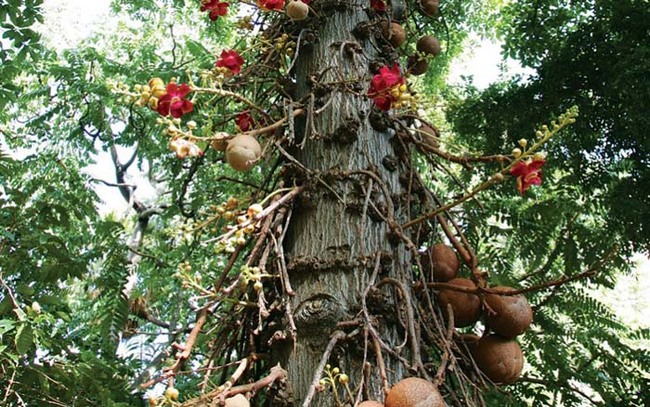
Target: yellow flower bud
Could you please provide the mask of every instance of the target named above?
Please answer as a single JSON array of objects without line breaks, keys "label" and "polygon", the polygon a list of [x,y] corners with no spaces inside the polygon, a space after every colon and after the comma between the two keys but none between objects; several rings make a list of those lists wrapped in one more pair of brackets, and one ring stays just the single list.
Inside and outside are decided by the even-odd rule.
[{"label": "yellow flower bud", "polygon": [[536,152],[533,157],[533,161],[544,161],[546,158],[546,153],[540,152]]},{"label": "yellow flower bud", "polygon": [[527,140],[522,138],[522,139],[519,140],[518,143],[522,148],[525,148],[526,147],[528,143]]},{"label": "yellow flower bud", "polygon": [[522,153],[521,149],[517,148],[516,148],[512,150],[512,155],[516,158],[520,157]]},{"label": "yellow flower bud", "polygon": [[179,390],[173,387],[169,387],[165,392],[165,396],[170,400],[175,401],[177,401],[179,397]]},{"label": "yellow flower bud", "polygon": [[348,375],[344,374],[341,374],[339,377],[339,382],[342,384],[347,384],[349,382],[349,378]]},{"label": "yellow flower bud", "polygon": [[150,109],[155,110],[157,110],[158,104],[158,98],[156,97],[150,97],[147,103]]},{"label": "yellow flower bud", "polygon": [[153,88],[157,86],[165,86],[164,82],[161,78],[157,77],[153,77],[155,78],[150,79],[148,83],[149,88]]},{"label": "yellow flower bud", "polygon": [[257,204],[253,204],[248,208],[247,213],[249,217],[252,217],[262,212],[263,211],[263,207],[261,204],[255,203]]}]

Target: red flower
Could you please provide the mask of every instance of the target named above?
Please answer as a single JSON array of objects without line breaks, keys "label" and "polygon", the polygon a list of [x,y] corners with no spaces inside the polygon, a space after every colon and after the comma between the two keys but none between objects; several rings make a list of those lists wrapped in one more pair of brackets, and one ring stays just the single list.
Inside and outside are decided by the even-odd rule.
[{"label": "red flower", "polygon": [[520,161],[511,168],[510,174],[517,177],[517,187],[521,195],[532,185],[541,185],[541,167],[547,162],[544,160],[530,160],[528,161]]},{"label": "red flower", "polygon": [[193,110],[193,103],[184,97],[192,90],[187,84],[181,84],[180,87],[174,82],[170,82],[166,87],[166,93],[158,99],[157,112],[163,116],[170,115],[175,118],[179,118]]},{"label": "red flower", "polygon": [[368,96],[374,100],[376,106],[381,110],[386,111],[390,109],[392,104],[398,100],[400,91],[399,89],[401,85],[405,84],[405,80],[401,75],[399,64],[395,63],[390,69],[386,66],[379,69],[379,73],[373,76],[368,94]]},{"label": "red flower", "polygon": [[237,127],[242,131],[240,132],[245,132],[249,130],[255,124],[252,116],[249,111],[245,111],[238,114],[235,119],[235,123]]},{"label": "red flower", "polygon": [[258,0],[258,6],[263,10],[269,11],[272,10],[276,10],[278,11],[283,9],[284,5],[284,0]]},{"label": "red flower", "polygon": [[232,50],[227,51],[223,50],[219,58],[216,63],[216,67],[222,67],[228,69],[232,75],[234,75],[239,73],[244,62],[244,60],[236,51]]},{"label": "red flower", "polygon": [[386,10],[386,2],[385,4],[384,0],[371,0],[370,3],[371,8],[376,11],[381,12],[387,11]]},{"label": "red flower", "polygon": [[227,11],[228,3],[224,2],[220,2],[219,0],[202,0],[202,5],[200,9],[202,11],[209,11],[209,18],[214,21],[220,16],[226,15]]}]

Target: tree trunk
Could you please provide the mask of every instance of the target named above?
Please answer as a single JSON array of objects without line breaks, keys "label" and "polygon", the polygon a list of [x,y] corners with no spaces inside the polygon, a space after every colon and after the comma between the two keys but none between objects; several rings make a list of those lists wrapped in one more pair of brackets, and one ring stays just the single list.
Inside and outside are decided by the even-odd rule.
[{"label": "tree trunk", "polygon": [[[290,281],[296,293],[291,302],[297,333],[293,347],[289,349],[286,364],[296,405],[303,405],[313,382],[318,366],[333,332],[353,333],[355,327],[344,329],[336,325],[342,321],[363,320],[361,299],[376,268],[379,274],[375,281],[409,269],[410,254],[403,244],[392,244],[390,220],[400,221],[400,187],[398,171],[388,169],[382,164],[395,158],[391,132],[376,132],[368,122],[373,103],[365,96],[371,76],[369,64],[379,54],[373,35],[366,40],[355,38],[352,32],[359,23],[368,23],[368,1],[318,3],[321,18],[316,23],[316,39],[311,45],[300,45],[297,68],[298,97],[314,101],[305,123],[296,127],[298,147],[292,153],[305,168],[303,181],[308,187],[303,199],[296,205],[287,235],[286,249]],[[376,400],[383,400],[383,389],[373,347],[364,323],[358,325],[357,337],[339,341],[328,362],[350,377],[350,386],[356,399],[358,387],[363,383],[364,394]],[[384,290],[382,299],[374,304],[384,306],[383,311],[374,306],[369,298],[367,307],[377,319],[376,325],[383,340],[395,348],[404,340],[404,333],[396,329],[397,309],[390,306],[392,291]],[[403,375],[404,367],[386,358],[386,369],[391,383]],[[310,405],[330,406],[335,404],[331,391],[317,393]]]}]

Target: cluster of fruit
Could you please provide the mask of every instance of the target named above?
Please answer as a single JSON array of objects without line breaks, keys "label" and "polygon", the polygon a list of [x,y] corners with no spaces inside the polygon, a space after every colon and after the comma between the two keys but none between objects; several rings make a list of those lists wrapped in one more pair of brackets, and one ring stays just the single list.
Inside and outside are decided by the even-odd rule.
[{"label": "cluster of fruit", "polygon": [[455,252],[452,248],[443,244],[436,244],[422,254],[422,266],[425,277],[434,281],[446,283],[461,289],[444,288],[439,291],[438,302],[444,311],[449,305],[452,310],[455,327],[470,327],[475,325],[482,315],[486,329],[482,338],[472,334],[458,335],[459,341],[467,345],[479,369],[495,384],[511,384],[519,378],[524,364],[523,354],[515,338],[525,332],[532,322],[533,316],[532,309],[524,295],[520,294],[515,295],[509,294],[517,290],[511,287],[499,286],[480,289],[472,279],[457,277],[460,265]]}]

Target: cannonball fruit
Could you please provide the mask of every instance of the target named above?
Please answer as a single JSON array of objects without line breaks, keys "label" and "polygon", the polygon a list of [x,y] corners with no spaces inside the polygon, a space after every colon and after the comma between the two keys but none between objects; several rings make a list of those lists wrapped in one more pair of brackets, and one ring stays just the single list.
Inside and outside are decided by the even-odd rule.
[{"label": "cannonball fruit", "polygon": [[440,243],[432,246],[422,255],[421,262],[426,276],[430,276],[437,281],[445,282],[455,278],[459,270],[460,264],[455,252],[452,248],[444,244]]},{"label": "cannonball fruit", "polygon": [[[512,338],[525,332],[532,322],[533,316],[532,309],[524,295],[504,296],[496,294],[486,294],[484,297],[486,303],[494,313],[489,310],[486,311],[486,323],[493,331],[501,336],[508,338]],[[514,291],[514,288],[502,286],[492,287],[490,289],[500,292]]]},{"label": "cannonball fruit", "polygon": [[430,16],[434,16],[438,14],[439,6],[439,1],[437,0],[421,0],[420,3],[422,10],[426,15]]},{"label": "cannonball fruit", "polygon": [[519,377],[523,369],[524,361],[523,354],[519,345],[515,340],[502,337],[497,335],[489,335],[481,339],[473,350],[472,354],[477,365],[482,372],[492,381],[497,384],[510,384],[515,382]]},{"label": "cannonball fruit", "polygon": [[393,22],[389,24],[384,24],[382,32],[383,36],[390,42],[393,47],[398,47],[402,45],[406,39],[406,34],[403,28],[400,24]]},{"label": "cannonball fruit", "polygon": [[393,386],[386,397],[385,403],[385,407],[445,407],[444,401],[436,386],[429,381],[419,378],[408,378],[400,381]]},{"label": "cannonball fruit", "polygon": [[434,37],[429,35],[425,35],[418,40],[416,44],[417,50],[425,54],[435,56],[439,55],[441,52],[441,47],[438,39]]},{"label": "cannonball fruit", "polygon": [[225,402],[225,407],[250,407],[250,403],[248,399],[243,395],[242,394],[238,394],[234,396],[226,399]]},{"label": "cannonball fruit", "polygon": [[309,10],[309,6],[301,1],[291,0],[288,3],[285,8],[286,13],[291,20],[297,21],[306,20]]},{"label": "cannonball fruit", "polygon": [[416,55],[413,55],[408,58],[407,63],[408,72],[416,76],[421,75],[427,72],[428,68],[428,63],[426,59],[420,58]]},{"label": "cannonball fruit", "polygon": [[[478,295],[465,293],[448,289],[441,289],[438,299],[443,310],[443,316],[447,314],[446,310],[447,304],[451,305],[453,311],[454,325],[457,327],[466,327],[474,324],[479,319],[481,307],[481,302]],[[473,288],[477,288],[476,284],[471,280],[463,278],[455,278],[446,283],[462,287]]]},{"label": "cannonball fruit", "polygon": [[240,171],[248,171],[253,167],[261,155],[261,146],[254,137],[247,135],[239,135],[229,141],[226,150],[226,159],[233,169]]},{"label": "cannonball fruit", "polygon": [[364,401],[359,404],[358,407],[384,407],[384,404],[380,403],[381,402],[370,400],[366,400],[368,401]]}]

